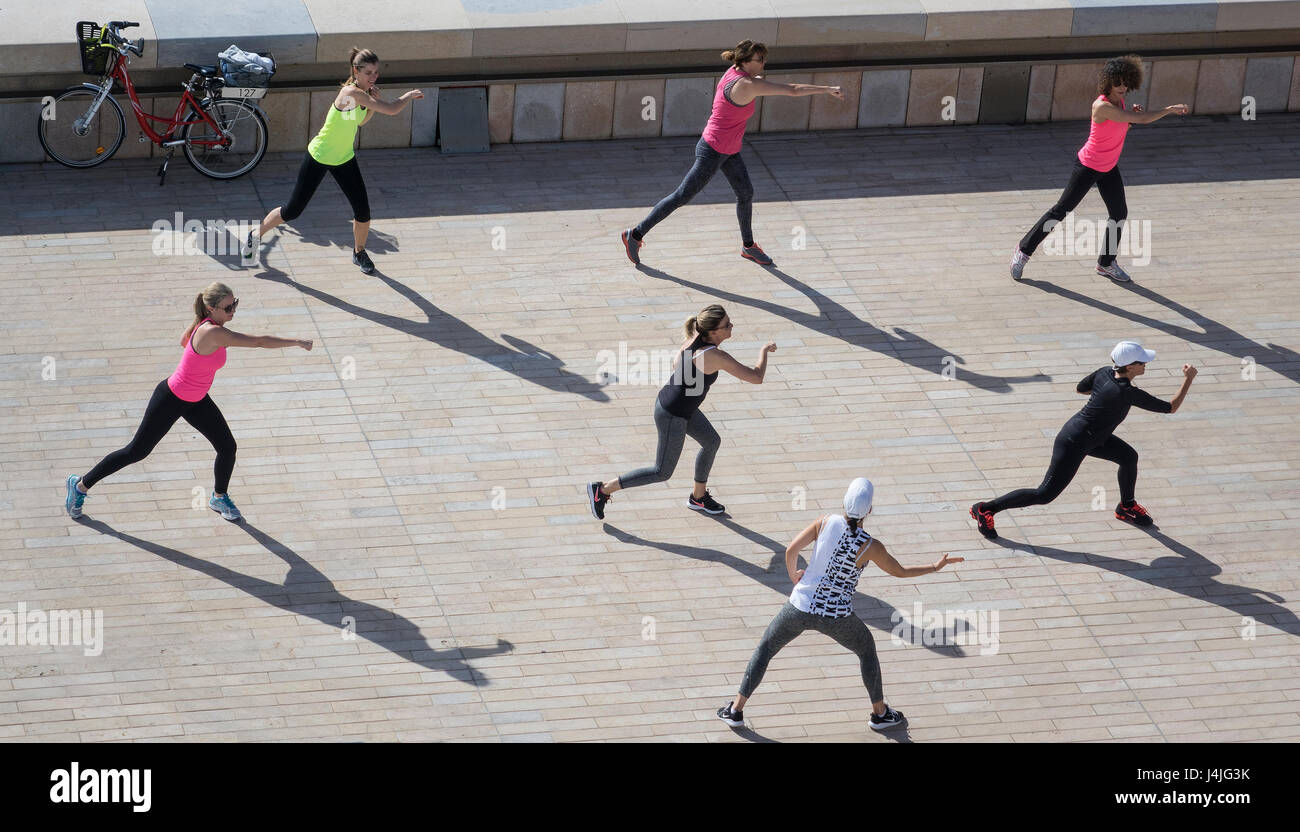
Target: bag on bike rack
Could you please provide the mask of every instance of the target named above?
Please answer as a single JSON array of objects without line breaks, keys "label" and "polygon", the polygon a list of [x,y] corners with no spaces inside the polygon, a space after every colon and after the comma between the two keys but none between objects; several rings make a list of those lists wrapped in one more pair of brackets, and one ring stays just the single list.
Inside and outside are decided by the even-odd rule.
[{"label": "bag on bike rack", "polygon": [[270,79],[275,73],[275,62],[273,56],[244,51],[232,44],[229,48],[218,55],[222,77],[228,87],[267,89]]}]

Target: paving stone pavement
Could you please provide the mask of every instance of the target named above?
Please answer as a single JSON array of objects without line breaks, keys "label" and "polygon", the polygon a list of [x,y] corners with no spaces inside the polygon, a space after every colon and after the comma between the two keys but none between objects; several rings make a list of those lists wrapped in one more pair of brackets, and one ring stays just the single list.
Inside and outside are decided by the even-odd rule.
[{"label": "paving stone pavement", "polygon": [[[149,161],[115,160],[91,171],[27,164],[0,168],[8,198],[0,208],[0,405],[0,610],[103,610],[102,654],[71,646],[0,645],[0,739],[15,741],[891,741],[865,726],[869,705],[853,654],[810,632],[778,655],[735,732],[714,719],[787,592],[783,547],[820,512],[835,511],[851,478],[872,477],[878,496],[868,526],[906,566],[954,553],[966,562],[915,580],[865,572],[856,607],[876,638],[888,701],[910,717],[897,741],[1293,741],[1300,736],[1300,585],[1293,544],[1300,527],[1300,286],[1294,278],[1299,249],[1300,115],[1241,120],[1193,117],[1132,130],[1124,158],[1131,239],[1143,230],[1131,288],[1096,277],[1088,251],[1036,254],[1018,285],[1006,273],[1011,246],[1058,195],[1086,128],[1080,123],[761,135],[746,142],[758,240],[778,263],[771,271],[741,259],[729,188],[722,177],[648,236],[640,272],[627,263],[616,235],[674,187],[690,163],[695,137],[494,147],[489,155],[443,157],[430,148],[361,151],[374,217],[372,278],[350,265],[347,203],[328,181],[299,221],[270,235],[257,268],[242,268],[234,251],[168,255],[157,222],[253,219],[288,198],[299,156],[271,154],[252,175],[229,183],[203,179],[178,163],[160,189]],[[130,440],[154,385],[175,367],[194,294],[213,279],[227,282],[242,300],[232,329],[315,339],[314,351],[232,349],[212,391],[240,445],[231,491],[247,522],[230,525],[205,508],[213,452],[183,421],[146,460],[97,485],[78,524],[63,512],[63,480]],[[695,445],[689,441],[672,482],[618,493],[600,524],[584,505],[583,484],[647,464],[655,450],[648,365],[679,345],[681,321],[709,302],[724,303],[737,327],[728,349],[748,363],[767,339],[780,345],[761,387],[722,377],[703,408],[724,438],[709,485],[730,515],[714,519],[685,510]],[[1202,371],[1178,415],[1133,412],[1118,433],[1142,453],[1138,495],[1160,524],[1149,533],[1114,520],[1115,467],[1090,459],[1055,504],[999,515],[1002,542],[984,541],[966,513],[971,502],[1040,481],[1056,430],[1083,403],[1072,386],[1128,337],[1158,351],[1141,386],[1167,400],[1189,361]],[[946,610],[967,643],[996,619],[997,647],[890,638],[897,623],[928,629]],[[1095,190],[1074,216],[1105,219]]]}]

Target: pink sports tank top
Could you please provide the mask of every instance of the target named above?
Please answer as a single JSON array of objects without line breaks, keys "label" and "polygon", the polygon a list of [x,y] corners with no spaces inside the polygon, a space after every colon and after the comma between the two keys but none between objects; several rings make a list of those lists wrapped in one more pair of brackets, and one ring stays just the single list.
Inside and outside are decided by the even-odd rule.
[{"label": "pink sports tank top", "polygon": [[[192,344],[194,333],[190,334],[177,368],[167,380],[169,388],[177,397],[186,402],[198,402],[206,396],[213,382],[216,373],[226,362],[226,347],[220,347],[210,355],[201,355],[196,352]],[[211,321],[206,317],[193,331],[197,332],[202,323]]]},{"label": "pink sports tank top", "polygon": [[734,80],[750,76],[734,66],[727,70],[717,87],[711,115],[703,132],[703,138],[716,151],[723,154],[735,154],[741,150],[746,123],[755,111],[755,100],[741,107],[732,103],[726,97],[727,85]]},{"label": "pink sports tank top", "polygon": [[[1115,167],[1121,154],[1129,123],[1108,120],[1102,123],[1090,122],[1091,127],[1089,136],[1085,144],[1078,152],[1078,159],[1085,166],[1099,172],[1107,172]],[[1097,100],[1103,100],[1106,96],[1099,95]],[[1124,109],[1124,99],[1119,106]]]}]

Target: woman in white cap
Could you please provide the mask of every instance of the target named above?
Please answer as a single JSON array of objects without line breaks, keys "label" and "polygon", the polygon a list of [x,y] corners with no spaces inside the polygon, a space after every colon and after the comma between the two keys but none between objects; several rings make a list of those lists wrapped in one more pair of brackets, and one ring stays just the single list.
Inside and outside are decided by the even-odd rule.
[{"label": "woman in white cap", "polygon": [[1100,368],[1082,379],[1076,387],[1078,394],[1092,394],[1084,407],[1066,423],[1056,437],[1051,462],[1042,483],[1035,489],[1019,489],[987,502],[975,503],[970,511],[981,533],[988,539],[996,538],[993,515],[1007,509],[1050,503],[1057,498],[1073,479],[1086,455],[1112,461],[1119,465],[1118,479],[1121,499],[1115,510],[1115,518],[1143,527],[1152,525],[1153,520],[1144,508],[1134,500],[1138,455],[1130,445],[1112,434],[1133,406],[1159,413],[1174,413],[1179,409],[1197,372],[1191,364],[1183,364],[1183,384],[1172,402],[1163,401],[1134,386],[1131,381],[1144,373],[1146,365],[1156,354],[1134,341],[1121,341],[1111,353],[1112,365]]},{"label": "woman in white cap", "polygon": [[[856,478],[845,493],[843,515],[824,515],[812,523],[787,547],[785,559],[788,574],[795,586],[789,600],[772,620],[750,660],[736,698],[717,711],[717,716],[732,727],[743,727],[743,707],[761,681],[773,656],[808,628],[821,632],[855,653],[860,660],[862,678],[872,701],[871,729],[884,730],[904,723],[904,714],[887,706],[884,700],[879,665],[872,635],[864,623],[854,613],[852,604],[860,574],[871,560],[893,577],[914,577],[938,571],[948,564],[962,562],[965,558],[944,556],[932,566],[902,567],[887,551],[882,543],[863,530],[861,522],[871,510],[874,487],[867,478]],[[815,540],[815,546],[806,570],[795,570],[799,552]]]}]

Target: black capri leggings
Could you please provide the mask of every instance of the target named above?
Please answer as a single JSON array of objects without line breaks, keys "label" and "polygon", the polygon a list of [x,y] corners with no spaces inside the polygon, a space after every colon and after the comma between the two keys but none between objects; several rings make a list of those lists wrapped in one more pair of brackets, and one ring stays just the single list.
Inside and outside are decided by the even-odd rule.
[{"label": "black capri leggings", "polygon": [[1031,255],[1059,222],[1081,202],[1095,183],[1106,207],[1111,222],[1100,248],[1098,263],[1103,267],[1111,265],[1115,261],[1123,225],[1128,213],[1122,177],[1118,165],[1104,173],[1089,168],[1076,160],[1067,186],[1055,205],[1044,214],[1019,243],[1019,249],[1026,255]]},{"label": "black capri leggings", "polygon": [[146,409],[141,423],[130,444],[106,456],[83,478],[82,483],[87,490],[99,481],[123,468],[146,458],[179,418],[183,418],[209,441],[218,452],[214,468],[216,494],[226,494],[235,461],[237,445],[224,417],[215,403],[208,395],[196,402],[185,402],[172,393],[165,378],[155,389]]},{"label": "black capri leggings", "polygon": [[1089,449],[1081,438],[1063,433],[1057,436],[1050,465],[1040,486],[1035,489],[1019,489],[985,503],[983,509],[994,513],[1009,509],[1050,503],[1057,498],[1073,479],[1085,456],[1093,456],[1119,464],[1118,480],[1123,503],[1134,501],[1139,454],[1127,443],[1113,434],[1097,447]]},{"label": "black capri leggings", "polygon": [[352,208],[355,222],[368,223],[371,217],[366,188],[356,157],[338,166],[325,165],[316,161],[308,152],[302,164],[289,202],[280,208],[282,221],[290,222],[302,214],[327,172],[331,174],[346,196]]}]

